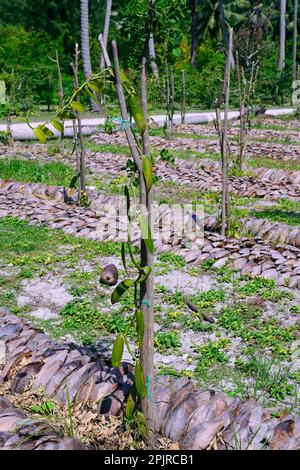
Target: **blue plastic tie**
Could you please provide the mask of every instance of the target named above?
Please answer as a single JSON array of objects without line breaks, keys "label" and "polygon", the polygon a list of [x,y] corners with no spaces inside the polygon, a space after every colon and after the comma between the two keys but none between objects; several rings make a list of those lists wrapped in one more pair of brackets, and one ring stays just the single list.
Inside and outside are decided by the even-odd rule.
[{"label": "blue plastic tie", "polygon": [[143,299],[145,300],[142,300],[141,304],[143,304],[147,306],[149,310],[151,306],[148,299]]},{"label": "blue plastic tie", "polygon": [[121,118],[112,118],[112,120],[119,123],[120,124],[121,124],[122,129],[125,130],[126,130],[126,124],[131,122],[129,120],[125,120]]},{"label": "blue plastic tie", "polygon": [[146,380],[146,384],[147,396],[149,400],[153,401],[152,395],[151,392],[150,383],[151,385],[150,377],[151,376],[147,375]]}]

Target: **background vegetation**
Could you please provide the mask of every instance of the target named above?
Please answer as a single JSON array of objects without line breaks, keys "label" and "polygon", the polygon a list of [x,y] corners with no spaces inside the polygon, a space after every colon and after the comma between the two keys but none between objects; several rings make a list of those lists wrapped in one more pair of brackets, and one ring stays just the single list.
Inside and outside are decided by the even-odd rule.
[{"label": "background vegetation", "polygon": [[[80,0],[63,0],[59,1],[37,0],[33,2],[26,0],[0,0],[0,79],[5,79],[17,113],[43,106],[50,110],[57,102],[57,76],[56,65],[51,59],[55,58],[55,50],[59,51],[65,95],[69,96],[73,86],[71,63],[75,42],[81,43],[80,12]],[[224,42],[219,12],[219,1],[181,0],[156,0],[153,32],[156,50],[156,59],[162,82],[166,58],[175,72],[175,101],[180,102],[182,69],[187,71],[187,106],[205,109],[211,108],[220,88],[224,64]],[[286,59],[284,71],[277,71],[279,43],[280,1],[234,0],[224,0],[225,17],[227,28],[234,27],[236,42],[242,41],[245,47],[247,42],[243,34],[255,26],[253,37],[260,31],[260,66],[256,97],[257,104],[289,104],[291,92],[293,13],[293,0],[287,0],[286,23]],[[148,8],[148,0],[113,0],[109,37],[117,39],[121,63],[133,79],[139,63],[144,40]],[[89,7],[91,60],[93,71],[99,70],[100,53],[97,38],[103,28],[106,4],[101,0],[89,0]],[[161,89],[153,80],[149,93],[152,106],[157,107],[162,100]],[[231,105],[236,106],[237,96],[233,96]],[[233,90],[237,86],[234,77]]]}]

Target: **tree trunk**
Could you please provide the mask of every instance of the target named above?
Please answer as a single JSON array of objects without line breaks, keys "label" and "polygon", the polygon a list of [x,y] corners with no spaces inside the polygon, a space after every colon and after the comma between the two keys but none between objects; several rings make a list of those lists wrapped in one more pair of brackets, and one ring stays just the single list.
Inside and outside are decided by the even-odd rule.
[{"label": "tree trunk", "polygon": [[[81,18],[81,48],[83,63],[84,74],[86,80],[92,75],[92,71],[90,55],[89,34],[89,0],[80,0]],[[93,111],[99,110],[99,106],[92,100],[90,100],[90,104]]]},{"label": "tree trunk", "polygon": [[198,23],[197,4],[197,0],[189,0],[189,4],[191,12],[192,18],[191,28],[190,32],[191,38],[191,66],[194,67],[196,66],[197,51],[198,41]]},{"label": "tree trunk", "polygon": [[281,71],[284,69],[285,65],[285,53],[286,31],[286,22],[285,18],[286,12],[286,0],[280,0],[280,24],[279,45],[279,55],[278,66],[278,70]]},{"label": "tree trunk", "polygon": [[[108,38],[110,23],[111,14],[112,6],[112,0],[106,0],[106,10],[104,27],[103,32],[103,41],[106,49],[107,46]],[[100,64],[100,68],[103,69],[105,65],[103,54],[101,54]]]},{"label": "tree trunk", "polygon": [[295,81],[297,80],[297,36],[298,30],[297,32],[298,14],[298,0],[294,0],[294,12],[293,31],[293,57],[292,76],[292,80]]},{"label": "tree trunk", "polygon": [[158,67],[156,61],[156,56],[154,39],[153,32],[151,32],[149,38],[149,46],[148,44],[149,51],[149,55],[150,63],[152,70],[153,74],[157,80],[159,80],[159,76]]},{"label": "tree trunk", "polygon": [[186,106],[186,72],[184,69],[182,72],[182,93],[181,112],[181,124],[185,124]]}]

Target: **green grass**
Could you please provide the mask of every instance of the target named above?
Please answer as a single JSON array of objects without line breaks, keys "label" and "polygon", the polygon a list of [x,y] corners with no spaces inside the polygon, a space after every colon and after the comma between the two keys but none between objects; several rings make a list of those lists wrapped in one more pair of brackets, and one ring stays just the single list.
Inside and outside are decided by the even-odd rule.
[{"label": "green grass", "polygon": [[116,154],[126,155],[130,155],[130,151],[128,147],[118,144],[110,144],[112,143],[107,144],[105,143],[101,144],[88,140],[86,143],[87,148],[92,151],[97,152],[109,153]]},{"label": "green grass", "polygon": [[291,161],[284,161],[276,160],[269,158],[262,157],[260,158],[253,158],[247,161],[247,162],[251,167],[256,168],[260,168],[264,167],[274,169],[280,169],[288,171],[300,171],[300,167],[299,163]]},{"label": "green grass", "polygon": [[[25,221],[11,217],[0,218],[0,251],[3,260],[12,261],[14,265],[22,266],[27,265],[30,261],[47,265],[62,260],[76,261],[80,253],[86,255],[88,259],[96,255],[109,256],[116,254],[120,254],[120,243],[108,242],[96,242],[83,238],[73,237],[64,233],[62,230],[52,230],[46,227],[31,226]],[[70,245],[70,252],[67,254],[57,255],[59,246],[65,245]]]},{"label": "green grass", "polygon": [[0,179],[7,179],[22,182],[27,182],[42,183],[48,185],[69,186],[70,181],[74,174],[74,170],[70,167],[60,162],[42,163],[35,161],[29,161],[14,159],[0,159]]},{"label": "green grass", "polygon": [[268,208],[261,210],[251,211],[250,214],[251,216],[263,219],[267,219],[274,222],[278,222],[288,224],[286,225],[299,226],[300,224],[300,212],[282,210],[275,207],[273,208]]},{"label": "green grass", "polygon": [[170,332],[161,332],[155,333],[154,340],[154,344],[158,352],[164,353],[176,350],[181,346],[180,335],[180,333],[176,331],[172,331]]}]

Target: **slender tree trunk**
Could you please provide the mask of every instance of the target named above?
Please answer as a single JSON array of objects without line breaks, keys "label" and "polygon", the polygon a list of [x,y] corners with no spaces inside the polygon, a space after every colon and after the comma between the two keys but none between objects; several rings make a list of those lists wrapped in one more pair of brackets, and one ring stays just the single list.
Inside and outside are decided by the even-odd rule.
[{"label": "slender tree trunk", "polygon": [[229,219],[229,195],[228,186],[227,163],[227,139],[228,117],[229,107],[230,85],[230,79],[231,61],[233,45],[233,32],[231,28],[229,35],[229,39],[227,57],[227,68],[225,80],[225,100],[224,123],[223,128],[222,151],[222,222],[221,233],[224,237],[227,231]]},{"label": "slender tree trunk", "polygon": [[185,124],[186,106],[186,73],[184,69],[182,72],[182,94],[181,113],[181,124]]},{"label": "slender tree trunk", "polygon": [[166,61],[166,116],[167,130],[167,134],[168,138],[171,138],[172,132],[172,128],[171,109],[171,100],[170,81],[170,77],[169,68],[167,60]]},{"label": "slender tree trunk", "polygon": [[244,144],[244,127],[245,113],[243,100],[242,95],[242,88],[241,79],[240,68],[238,54],[237,52],[236,63],[237,78],[238,88],[239,110],[240,127],[239,134],[239,168],[242,172],[243,168],[243,164]]},{"label": "slender tree trunk", "polygon": [[286,12],[286,0],[280,0],[280,25],[279,46],[279,55],[278,66],[278,70],[281,71],[284,69],[285,65],[285,54],[286,32],[286,22],[285,18]]},{"label": "slender tree trunk", "polygon": [[59,54],[57,49],[56,52],[56,61],[58,77],[58,89],[59,103],[61,107],[63,104],[64,94],[63,92],[62,77],[60,63],[59,58]]},{"label": "slender tree trunk", "polygon": [[158,67],[156,61],[156,55],[155,48],[154,37],[153,32],[151,32],[149,38],[149,45],[148,43],[149,55],[150,63],[153,74],[158,81],[159,79],[159,74]]},{"label": "slender tree trunk", "polygon": [[[231,60],[233,45],[233,32],[230,28],[229,35],[229,40],[226,63],[222,88],[221,92],[216,102],[216,116],[215,125],[219,138],[221,152],[222,168],[222,202],[221,225],[221,232],[222,236],[226,236],[229,222],[229,195],[228,186],[227,163],[227,135],[228,119],[229,105]],[[224,118],[223,123],[221,117],[221,106],[224,100],[225,98],[225,105]]]},{"label": "slender tree trunk", "polygon": [[[103,42],[105,46],[105,49],[107,46],[108,38],[110,23],[111,14],[112,6],[112,0],[106,0],[106,10],[104,27],[103,32]],[[100,67],[102,69],[103,69],[105,64],[104,58],[102,53],[101,52]]]},{"label": "slender tree trunk", "polygon": [[198,41],[198,19],[199,21],[197,10],[197,0],[189,0],[189,4],[191,12],[192,20],[190,32],[191,40],[191,66],[194,67],[196,66],[197,51]]},{"label": "slender tree trunk", "polygon": [[[80,0],[81,16],[81,47],[84,73],[86,80],[92,75],[92,71],[90,55],[89,32],[89,0]],[[92,100],[90,100],[90,104],[93,111],[99,110],[99,106]]]},{"label": "slender tree trunk", "polygon": [[[58,78],[58,88],[59,104],[62,109],[64,98],[63,88],[62,79],[61,68],[60,63],[58,50],[56,50],[56,62]],[[64,145],[63,141],[64,135],[64,120],[62,120],[63,130],[63,131],[60,136],[61,151],[64,153]]]},{"label": "slender tree trunk", "polygon": [[298,24],[298,4],[299,6],[298,0],[294,0],[294,10],[293,31],[293,55],[292,76],[292,80],[296,82],[297,76],[297,38],[298,32],[297,28]]},{"label": "slender tree trunk", "polygon": [[[141,266],[150,266],[151,272],[146,281],[141,284],[140,297],[141,308],[144,318],[145,328],[141,353],[141,361],[147,386],[147,396],[142,402],[142,410],[146,420],[149,437],[153,437],[154,429],[154,405],[153,401],[154,391],[154,272],[153,274],[154,261],[153,254],[147,249],[146,245],[142,239],[141,244]],[[141,98],[142,106],[146,122],[146,128],[143,137],[143,152],[146,157],[150,159],[150,144],[148,124],[147,89],[146,66],[146,59],[142,58],[141,81]],[[141,172],[140,177],[141,186],[140,197],[142,206],[145,207],[147,220],[152,234],[152,217],[151,213],[152,201],[152,188],[147,194],[143,175]]]}]

